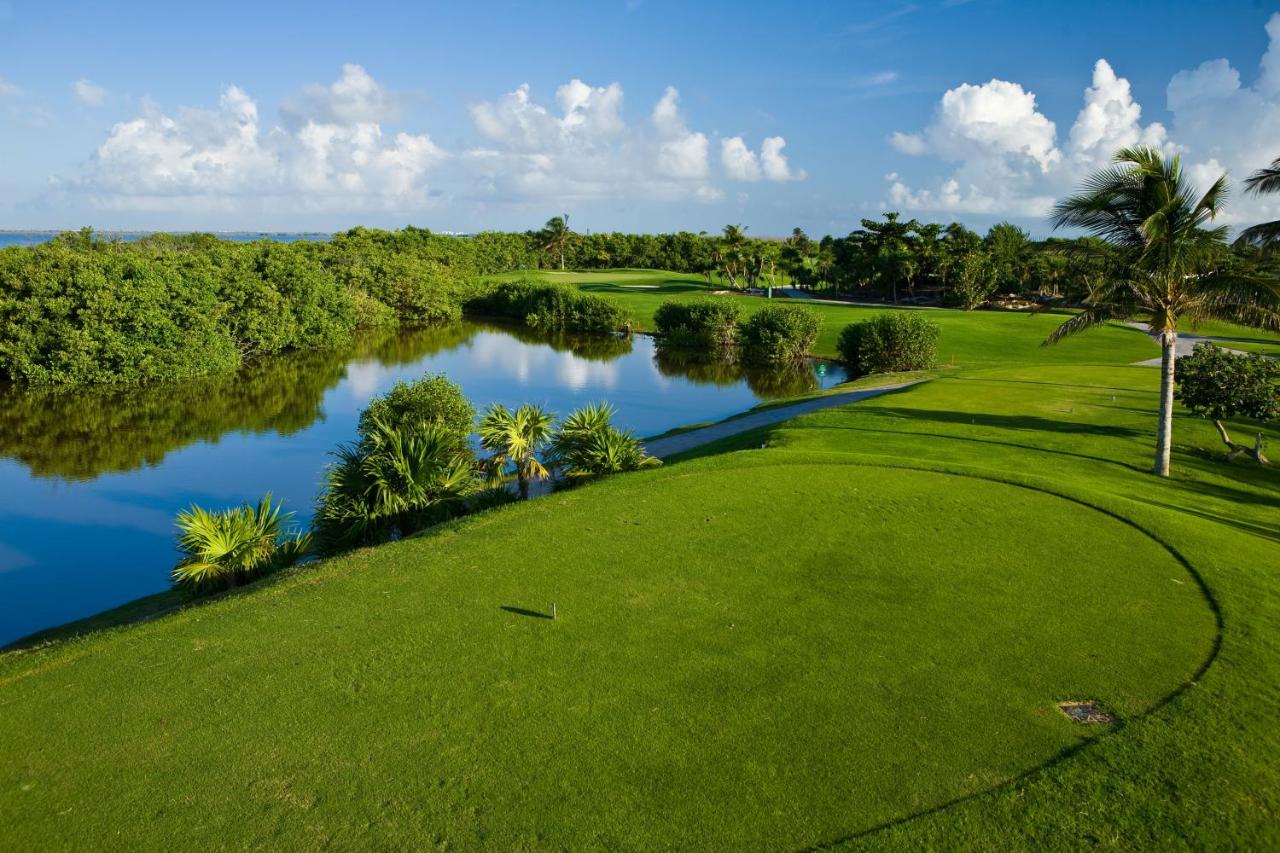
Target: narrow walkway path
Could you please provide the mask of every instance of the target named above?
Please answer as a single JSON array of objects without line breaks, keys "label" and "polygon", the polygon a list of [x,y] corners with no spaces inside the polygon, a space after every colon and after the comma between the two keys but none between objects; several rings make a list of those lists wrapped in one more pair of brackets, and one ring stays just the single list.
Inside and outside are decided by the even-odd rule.
[{"label": "narrow walkway path", "polygon": [[849,404],[915,385],[924,380],[917,380],[872,388],[835,393],[788,405],[766,409],[729,420],[670,436],[646,441],[644,446],[650,455],[663,459],[727,437],[735,435],[760,427],[779,423],[801,415],[831,407]]},{"label": "narrow walkway path", "polygon": [[[1239,339],[1224,337],[1203,336],[1187,332],[1179,332],[1174,346],[1176,357],[1181,358],[1192,355],[1195,345],[1201,342],[1208,342],[1216,344],[1230,352],[1238,354],[1247,354],[1240,350],[1232,349],[1227,345]],[[1146,325],[1138,322],[1127,322],[1126,325],[1147,333],[1155,345],[1160,346],[1156,336],[1150,334]],[[1136,362],[1136,365],[1160,367],[1162,358],[1158,356],[1151,359]],[[1275,356],[1266,356],[1271,359]]]}]

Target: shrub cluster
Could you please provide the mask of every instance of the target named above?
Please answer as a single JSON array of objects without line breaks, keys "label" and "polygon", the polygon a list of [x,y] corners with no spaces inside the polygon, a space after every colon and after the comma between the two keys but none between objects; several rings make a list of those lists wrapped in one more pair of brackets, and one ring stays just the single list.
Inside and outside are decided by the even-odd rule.
[{"label": "shrub cluster", "polygon": [[557,427],[554,414],[529,404],[511,411],[500,405],[489,406],[479,424],[480,446],[490,455],[480,460],[470,439],[475,411],[458,386],[442,375],[427,375],[412,383],[400,383],[361,413],[357,438],[334,451],[335,462],[328,467],[309,533],[299,533],[289,523],[292,518],[267,496],[256,507],[245,505],[214,513],[194,506],[178,516],[179,548],[184,556],[173,572],[174,582],[197,592],[218,591],[292,564],[314,553],[329,554],[409,536],[440,522],[515,500],[505,485],[515,478],[519,497],[528,498],[530,482],[558,473],[565,484],[658,465],[632,433],[612,426],[613,409],[607,405],[588,405],[570,415]]},{"label": "shrub cluster", "polygon": [[857,376],[875,373],[900,372],[927,369],[935,365],[939,327],[918,311],[894,311],[877,315],[873,318],[845,326],[838,340],[838,351],[853,375]]},{"label": "shrub cluster", "polygon": [[360,415],[358,429],[360,436],[365,439],[374,432],[377,424],[393,429],[422,424],[439,428],[459,446],[465,446],[472,430],[475,418],[474,408],[459,386],[442,373],[426,375],[411,383],[399,381],[385,395],[375,398]]},{"label": "shrub cluster", "polygon": [[815,312],[802,306],[776,305],[770,304],[762,308],[742,323],[739,332],[741,357],[744,363],[757,366],[772,366],[802,363],[808,357],[821,330],[821,319]]},{"label": "shrub cluster", "polygon": [[626,315],[618,305],[602,297],[582,292],[571,286],[535,280],[518,280],[491,285],[487,292],[468,303],[469,308],[494,316],[516,319],[538,329],[593,332],[613,332],[628,328]]},{"label": "shrub cluster", "polygon": [[327,348],[349,341],[357,327],[429,323],[457,319],[478,278],[473,244],[415,229],[389,233],[354,229],[326,242],[230,242],[207,235],[156,235],[131,243],[96,239],[89,231],[61,236],[43,246],[0,249],[0,378],[31,384],[141,383],[164,380],[182,380],[231,372],[253,357],[293,350]]},{"label": "shrub cluster", "polygon": [[689,301],[668,301],[659,306],[655,314],[655,329],[665,345],[705,350],[730,349],[736,344],[741,312],[739,304],[734,300],[723,298],[709,298]]}]

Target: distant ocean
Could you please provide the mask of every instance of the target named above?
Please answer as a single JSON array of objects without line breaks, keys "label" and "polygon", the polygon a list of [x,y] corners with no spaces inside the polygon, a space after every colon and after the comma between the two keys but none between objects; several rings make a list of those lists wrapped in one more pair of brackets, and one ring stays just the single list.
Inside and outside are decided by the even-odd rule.
[{"label": "distant ocean", "polygon": [[[333,236],[329,233],[313,232],[214,232],[219,238],[231,241],[244,242],[259,240],[269,240],[281,242],[292,242],[301,240],[328,241]],[[62,231],[0,231],[0,248],[11,246],[29,246],[47,242]],[[162,232],[140,231],[96,231],[95,235],[108,239],[119,239],[125,241],[133,241],[150,234]]]}]

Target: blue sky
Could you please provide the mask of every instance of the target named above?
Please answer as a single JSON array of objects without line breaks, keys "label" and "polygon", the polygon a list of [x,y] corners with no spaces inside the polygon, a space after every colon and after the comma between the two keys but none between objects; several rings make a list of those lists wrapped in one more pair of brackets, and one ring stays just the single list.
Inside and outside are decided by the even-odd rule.
[{"label": "blue sky", "polygon": [[[1278,4],[953,2],[725,3],[632,2],[329,4],[324,3],[102,4],[0,2],[0,228],[323,229],[411,223],[446,230],[535,227],[553,213],[570,212],[575,229],[715,230],[728,222],[745,223],[755,234],[781,234],[798,224],[812,233],[845,233],[884,209],[981,228],[1006,218],[1045,234],[1043,208],[1122,142],[1148,142],[1182,154],[1193,177],[1242,176],[1280,155],[1280,21]],[[1232,223],[1280,214],[1259,201],[1240,199]]]}]

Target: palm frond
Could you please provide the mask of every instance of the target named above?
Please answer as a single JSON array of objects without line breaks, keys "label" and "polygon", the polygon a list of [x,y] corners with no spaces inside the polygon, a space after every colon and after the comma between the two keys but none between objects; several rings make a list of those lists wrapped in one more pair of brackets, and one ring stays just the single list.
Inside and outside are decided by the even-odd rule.
[{"label": "palm frond", "polygon": [[1245,191],[1249,194],[1259,195],[1280,192],[1280,158],[1276,158],[1269,166],[1258,170],[1244,181]]},{"label": "palm frond", "polygon": [[[284,512],[281,504],[274,503],[269,493],[255,505],[246,504],[219,512],[211,512],[195,505],[177,515],[178,547],[183,556],[171,574],[176,583],[201,591],[230,586],[293,562],[305,555],[310,543],[309,537],[295,535],[288,539],[291,532],[287,525],[293,514]],[[287,551],[280,555],[282,543]]]},{"label": "palm frond", "polygon": [[1237,238],[1236,246],[1252,246],[1264,249],[1274,246],[1280,242],[1280,220],[1256,224],[1243,230]]},{"label": "palm frond", "polygon": [[1055,344],[1068,337],[1115,319],[1123,319],[1127,316],[1127,312],[1112,304],[1102,304],[1088,307],[1061,324],[1042,342],[1042,346],[1049,346]]}]

